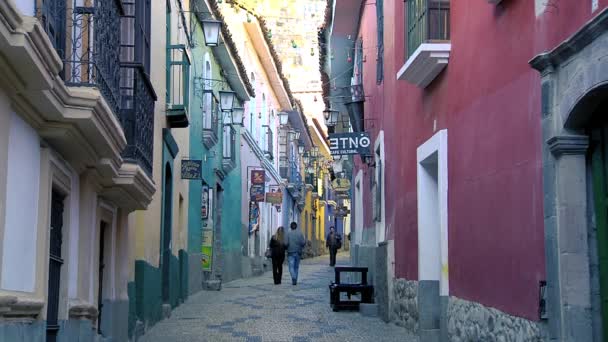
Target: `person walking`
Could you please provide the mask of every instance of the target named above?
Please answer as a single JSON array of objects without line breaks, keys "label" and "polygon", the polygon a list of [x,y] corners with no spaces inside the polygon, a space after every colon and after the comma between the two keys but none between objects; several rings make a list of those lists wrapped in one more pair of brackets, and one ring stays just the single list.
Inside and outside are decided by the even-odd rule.
[{"label": "person walking", "polygon": [[326,246],[329,250],[330,254],[330,266],[335,266],[336,260],[336,256],[337,252],[342,246],[341,236],[337,233],[335,231],[335,227],[331,225],[329,234],[327,235],[326,242]]},{"label": "person walking", "polygon": [[292,285],[297,285],[297,281],[298,277],[299,267],[302,251],[305,245],[305,239],[303,233],[297,229],[297,223],[293,221],[290,225],[290,229],[286,235],[286,244],[288,259],[289,269],[292,279]]},{"label": "person walking", "polygon": [[281,284],[282,275],[283,269],[283,265],[285,258],[285,254],[286,248],[284,235],[284,229],[281,225],[277,230],[277,231],[272,237],[270,241],[269,245],[271,252],[272,265],[274,284],[276,285]]}]

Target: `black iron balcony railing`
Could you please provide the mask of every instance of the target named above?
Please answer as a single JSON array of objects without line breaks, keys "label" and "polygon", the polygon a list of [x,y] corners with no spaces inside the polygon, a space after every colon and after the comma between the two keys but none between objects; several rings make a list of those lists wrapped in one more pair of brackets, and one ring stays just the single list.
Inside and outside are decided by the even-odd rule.
[{"label": "black iron balcony railing", "polygon": [[450,40],[450,0],[408,0],[407,9],[407,57],[411,56],[422,43],[434,41],[446,41]]},{"label": "black iron balcony railing", "polygon": [[120,122],[127,140],[127,146],[123,153],[124,159],[139,164],[148,175],[152,175],[154,104],[157,98],[153,87],[143,69],[142,63],[132,63],[121,60],[121,49],[128,45],[121,45],[122,21],[126,13],[121,0],[39,0],[37,4],[37,15],[54,47],[62,60],[64,67],[60,74],[67,86],[97,87],[114,114]]},{"label": "black iron balcony railing", "polygon": [[152,173],[153,139],[154,113],[154,104],[157,98],[152,85],[144,70],[143,65],[133,63],[131,64],[123,63],[121,67],[120,89],[121,99],[121,105],[120,118],[127,141],[128,145],[123,154],[124,159],[138,163],[150,176]]},{"label": "black iron balcony railing", "polygon": [[37,15],[54,47],[65,65],[60,75],[68,86],[89,86],[98,88],[113,111],[117,116],[119,111],[120,53],[120,35],[121,17],[124,11],[120,0],[91,0],[87,1],[69,0],[42,0],[37,2]]}]

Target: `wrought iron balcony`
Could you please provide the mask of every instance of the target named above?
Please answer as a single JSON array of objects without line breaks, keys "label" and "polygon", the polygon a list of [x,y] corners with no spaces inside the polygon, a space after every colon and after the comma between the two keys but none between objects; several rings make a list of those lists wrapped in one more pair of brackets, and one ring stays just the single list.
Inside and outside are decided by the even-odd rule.
[{"label": "wrought iron balcony", "polygon": [[214,95],[212,90],[203,90],[203,144],[209,149],[213,147],[218,141],[218,111],[219,107],[217,99]]},{"label": "wrought iron balcony", "polygon": [[45,0],[37,2],[37,15],[49,38],[64,64],[61,75],[67,86],[80,86],[97,87],[114,113],[118,116],[119,110],[119,96],[120,68],[121,16],[125,14],[121,0],[93,0],[89,1],[67,0]]},{"label": "wrought iron balcony", "polygon": [[167,47],[167,116],[168,122],[171,127],[187,127],[189,123],[188,113],[189,101],[190,65],[190,59],[187,53],[185,45],[171,45]]},{"label": "wrought iron balcony", "polygon": [[152,172],[154,115],[154,104],[157,98],[152,85],[149,80],[141,64],[131,64],[123,63],[120,70],[120,87],[121,103],[120,118],[127,141],[128,145],[123,153],[123,157],[127,160],[137,163],[151,176]]},{"label": "wrought iron balcony", "polygon": [[231,125],[224,125],[223,134],[223,152],[222,167],[224,172],[228,173],[236,168],[236,131]]}]

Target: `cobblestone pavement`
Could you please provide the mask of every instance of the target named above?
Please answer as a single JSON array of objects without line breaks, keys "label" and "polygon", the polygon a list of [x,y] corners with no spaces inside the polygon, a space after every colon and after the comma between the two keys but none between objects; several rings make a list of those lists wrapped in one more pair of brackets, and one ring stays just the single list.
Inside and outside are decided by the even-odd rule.
[{"label": "cobblestone pavement", "polygon": [[[298,285],[293,287],[286,264],[284,268],[282,285],[274,285],[270,271],[259,277],[243,279],[224,284],[219,292],[202,291],[190,297],[187,301],[172,312],[171,318],[160,322],[149,330],[143,338],[144,342],[235,341],[291,341],[295,342],[330,341],[417,341],[408,331],[393,324],[388,324],[375,317],[365,317],[356,312],[333,312],[329,305],[329,294],[328,285],[333,277],[333,269],[328,266],[328,256],[302,261]],[[338,264],[345,264],[347,260],[346,255],[338,256]]]}]

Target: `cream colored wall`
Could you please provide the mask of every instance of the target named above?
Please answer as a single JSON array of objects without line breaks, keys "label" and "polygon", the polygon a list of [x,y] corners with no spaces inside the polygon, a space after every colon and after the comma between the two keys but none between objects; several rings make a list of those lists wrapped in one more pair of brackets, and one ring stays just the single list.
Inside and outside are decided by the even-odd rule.
[{"label": "cream colored wall", "polygon": [[[11,121],[11,112],[10,103],[4,92],[0,91],[0,241],[4,241],[4,229],[6,201],[5,195],[6,193],[7,170],[8,158],[8,151],[9,133]],[[2,251],[0,250],[0,266],[2,263]],[[0,272],[0,283],[2,278],[2,272]]]},{"label": "cream colored wall", "polygon": [[[133,213],[128,222],[135,224],[135,254],[134,259],[141,259],[158,268],[160,257],[161,221],[162,201],[162,178],[163,170],[162,166],[163,150],[163,128],[167,128],[166,118],[166,47],[167,43],[166,34],[166,3],[161,1],[151,3],[151,16],[154,20],[151,33],[151,72],[150,79],[158,97],[155,105],[154,126],[153,165],[153,180],[157,186],[157,190],[147,210]],[[179,152],[174,161],[173,178],[173,211],[172,234],[172,249],[176,256],[179,249],[186,249],[187,243],[187,220],[188,190],[188,181],[182,180],[180,175],[181,159],[188,156],[189,146],[189,128],[173,128],[171,132],[179,148]],[[172,0],[172,43],[186,43],[184,34],[178,34],[178,8],[176,0]],[[180,227],[179,201],[180,195],[184,200],[184,205]],[[183,1],[184,10],[188,10],[189,1]]]}]

